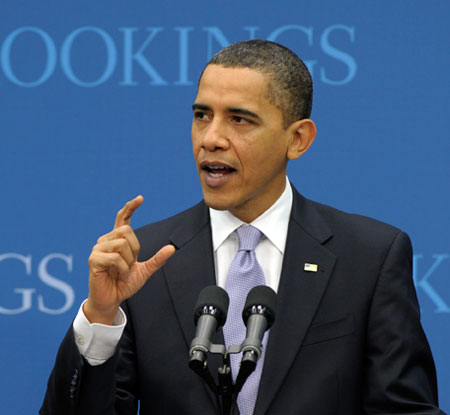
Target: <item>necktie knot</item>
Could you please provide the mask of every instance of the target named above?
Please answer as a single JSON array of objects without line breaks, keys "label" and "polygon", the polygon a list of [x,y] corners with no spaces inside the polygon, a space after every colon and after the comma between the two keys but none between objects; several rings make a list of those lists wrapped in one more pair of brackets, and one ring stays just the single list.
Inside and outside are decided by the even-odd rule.
[{"label": "necktie knot", "polygon": [[256,228],[250,225],[243,225],[236,230],[238,236],[239,246],[238,251],[253,251],[256,247],[260,240],[262,236],[262,232]]}]

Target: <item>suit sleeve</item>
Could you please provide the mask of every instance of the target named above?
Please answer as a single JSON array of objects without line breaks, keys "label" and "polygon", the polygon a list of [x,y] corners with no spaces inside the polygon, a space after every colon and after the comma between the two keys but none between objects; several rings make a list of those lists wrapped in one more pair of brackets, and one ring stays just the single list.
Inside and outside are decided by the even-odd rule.
[{"label": "suit sleeve", "polygon": [[420,311],[412,278],[412,249],[409,237],[400,231],[394,238],[381,267],[371,305],[367,330],[364,392],[363,399],[364,413],[372,414],[444,414],[438,408],[437,389],[435,367],[429,346],[420,322]]},{"label": "suit sleeve", "polygon": [[136,415],[138,406],[136,383],[136,367],[131,325],[127,324],[125,331],[113,356],[104,363],[97,366],[92,366],[82,357],[76,344],[72,326],[68,331],[60,346],[53,369],[48,382],[46,394],[40,411],[40,415]]}]

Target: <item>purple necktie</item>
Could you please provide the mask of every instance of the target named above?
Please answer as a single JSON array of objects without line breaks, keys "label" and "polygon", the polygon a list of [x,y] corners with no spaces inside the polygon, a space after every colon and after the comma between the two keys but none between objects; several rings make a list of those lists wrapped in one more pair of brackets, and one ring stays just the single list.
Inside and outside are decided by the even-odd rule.
[{"label": "purple necktie", "polygon": [[[230,301],[227,321],[223,329],[225,340],[227,347],[234,344],[240,345],[244,340],[246,335],[246,329],[242,317],[242,313],[248,292],[254,287],[260,285],[265,285],[265,280],[263,272],[256,258],[255,249],[263,234],[258,229],[250,225],[244,225],[236,230],[239,242],[239,246],[238,251],[232,262],[227,276],[226,289],[230,297]],[[265,350],[268,334],[266,333],[263,340],[263,344],[262,353],[255,370],[248,378],[240,392],[237,400],[239,409],[241,415],[252,415],[254,410],[264,360]],[[243,353],[230,355],[231,368],[234,382],[239,371],[239,366]]]}]

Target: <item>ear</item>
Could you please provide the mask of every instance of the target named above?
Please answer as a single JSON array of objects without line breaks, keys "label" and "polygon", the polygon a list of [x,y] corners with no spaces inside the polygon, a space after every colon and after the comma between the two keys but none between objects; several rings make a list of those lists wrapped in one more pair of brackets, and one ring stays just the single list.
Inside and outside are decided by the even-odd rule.
[{"label": "ear", "polygon": [[294,160],[298,158],[307,151],[313,142],[316,136],[317,130],[314,122],[310,119],[303,119],[295,122],[291,124],[288,128],[288,132],[290,136],[290,141],[288,145],[287,158],[290,160]]}]

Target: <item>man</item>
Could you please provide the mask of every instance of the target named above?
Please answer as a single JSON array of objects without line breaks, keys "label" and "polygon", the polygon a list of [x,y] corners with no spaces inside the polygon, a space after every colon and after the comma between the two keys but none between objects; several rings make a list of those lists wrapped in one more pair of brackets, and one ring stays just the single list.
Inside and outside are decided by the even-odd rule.
[{"label": "man", "polygon": [[[41,414],[136,414],[139,400],[141,414],[218,414],[215,398],[202,381],[187,366],[189,344],[194,335],[192,312],[198,294],[205,285],[216,284],[228,288],[234,258],[241,244],[239,229],[249,224],[258,230],[261,239],[254,250],[266,283],[278,293],[277,320],[270,331],[265,354],[257,364],[263,369],[256,381],[257,400],[238,403],[242,413],[287,415],[352,414],[439,414],[434,365],[419,319],[419,310],[411,276],[411,247],[408,237],[398,229],[364,217],[347,214],[302,198],[286,179],[287,161],[299,158],[311,146],[316,134],[315,124],[309,119],[312,100],[312,82],[309,72],[299,58],[286,48],[271,42],[252,40],[231,45],[214,56],[201,75],[193,108],[192,138],[193,150],[205,201],[176,216],[140,229],[135,234],[130,226],[131,216],[143,201],[141,195],[127,203],[117,215],[114,229],[99,239],[90,256],[89,296],[62,344],[50,380]],[[211,371],[217,371],[217,363],[210,359]],[[220,330],[217,342],[225,341]]]}]

